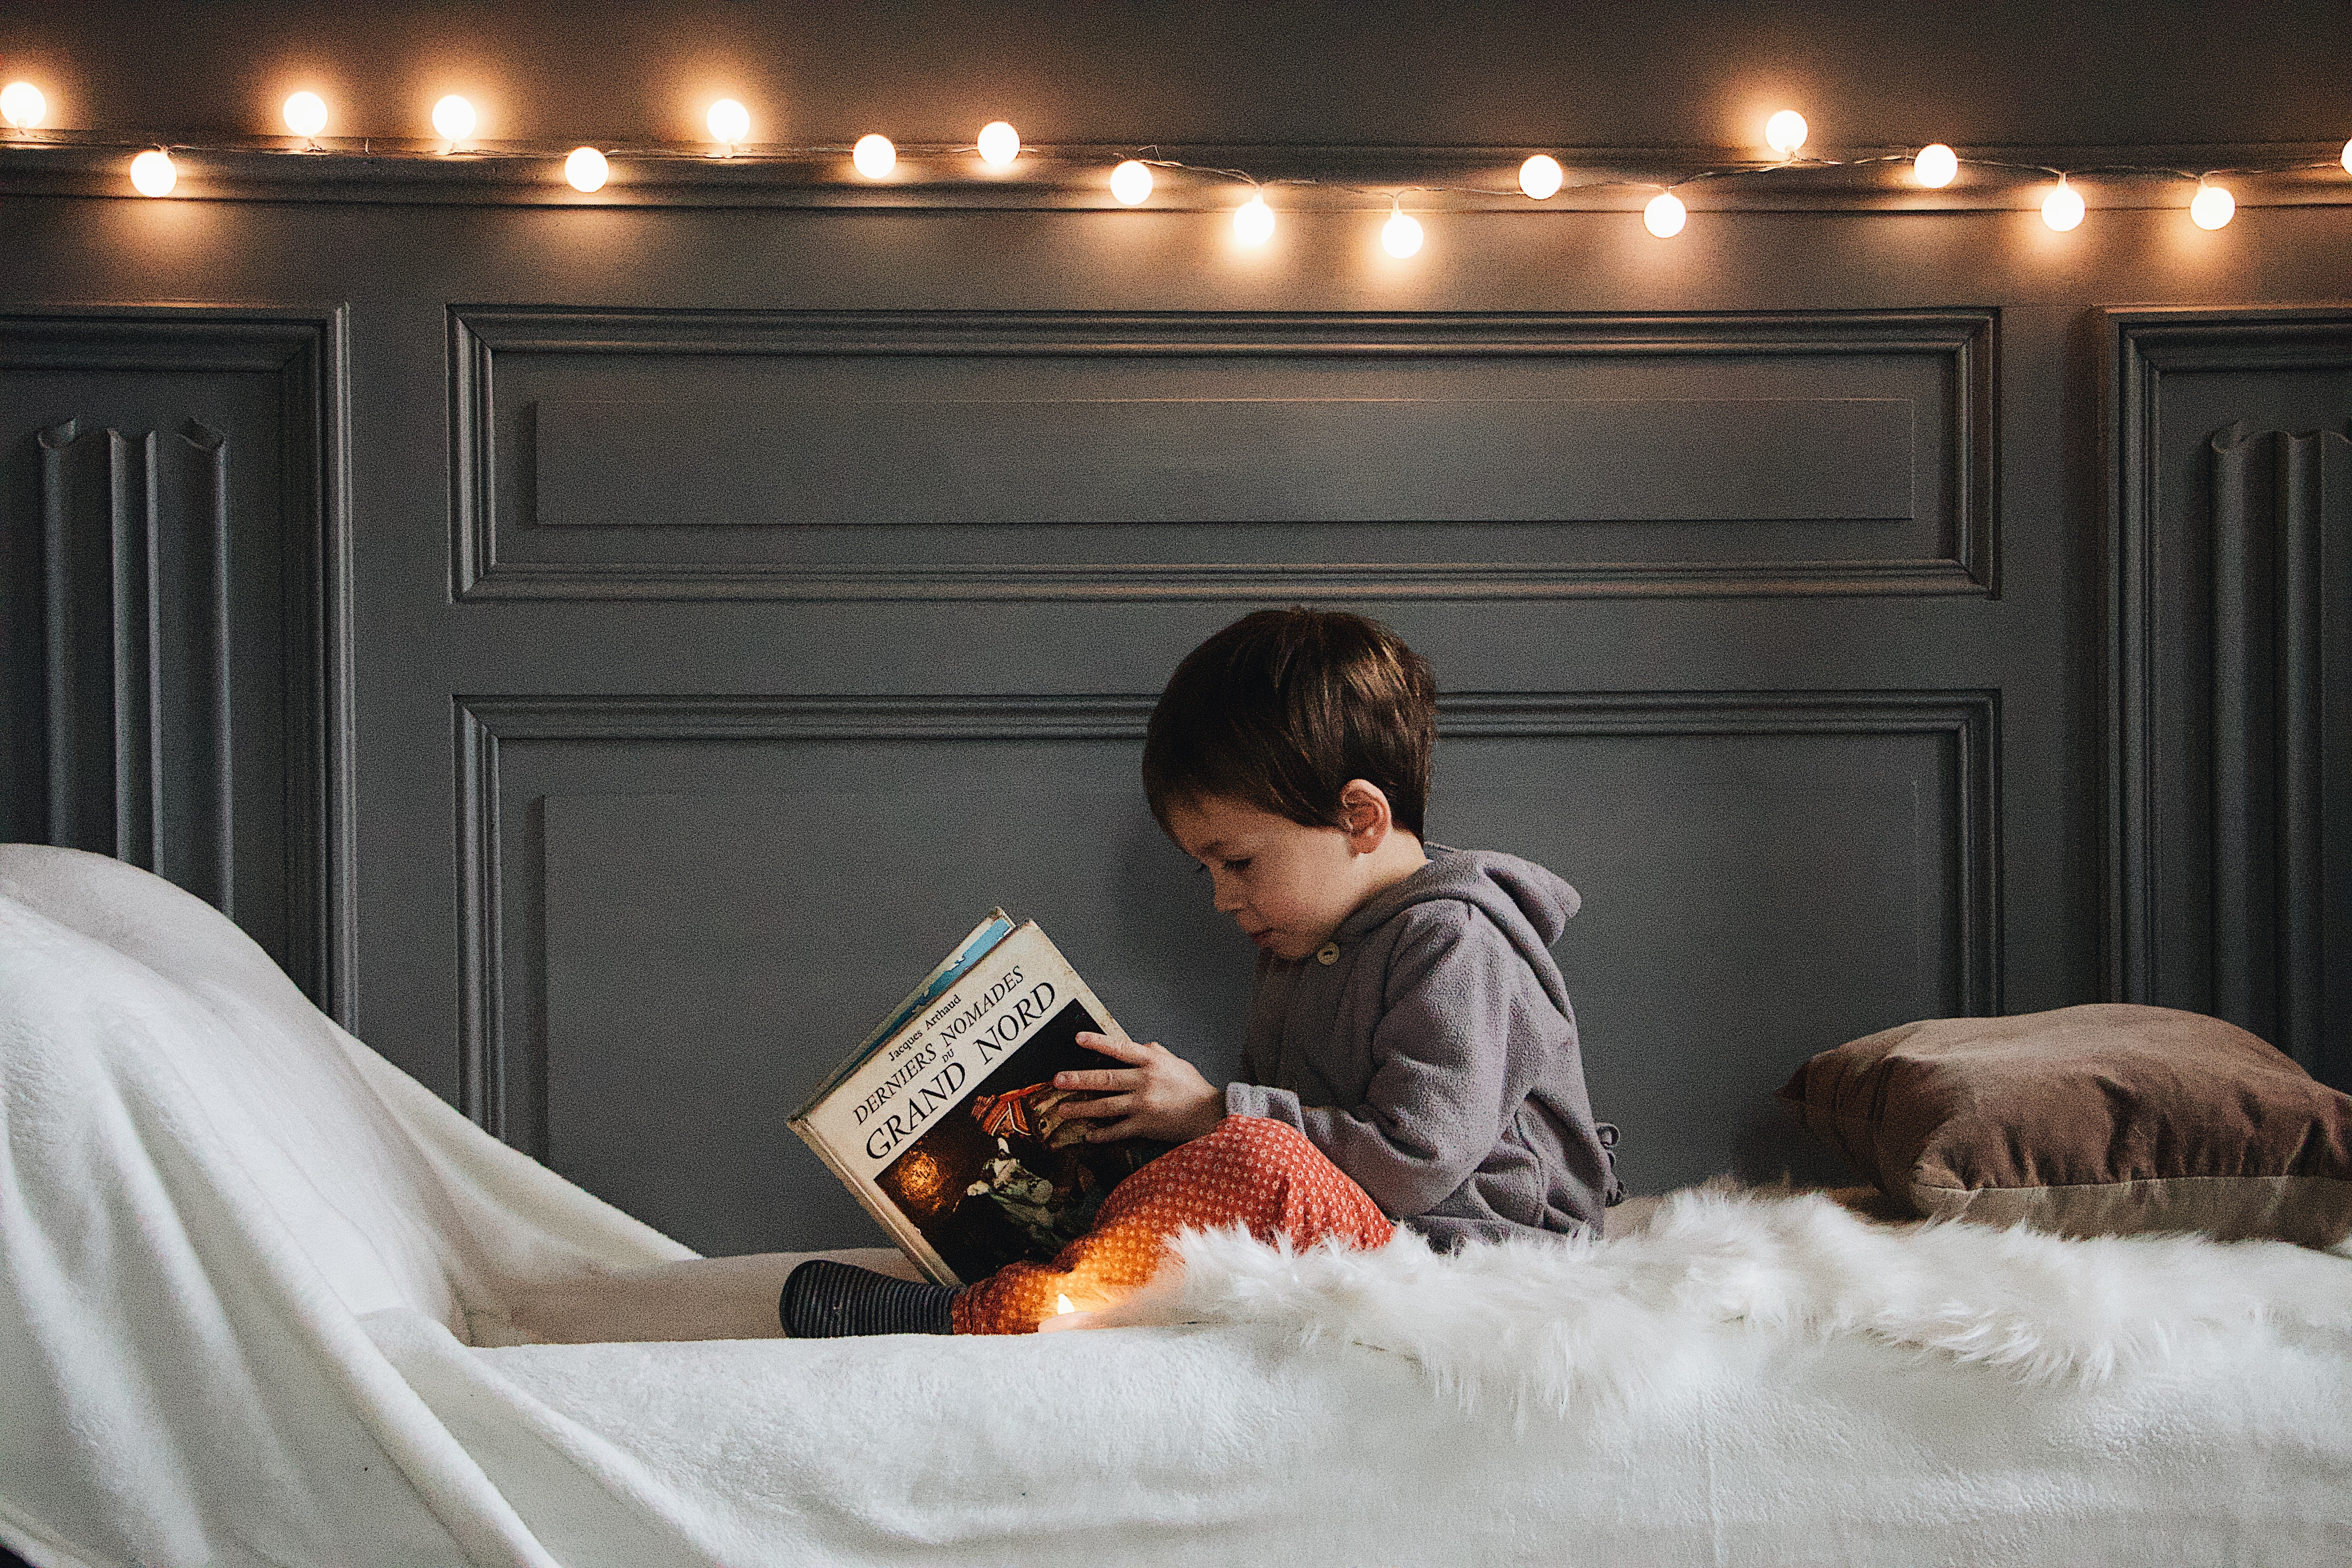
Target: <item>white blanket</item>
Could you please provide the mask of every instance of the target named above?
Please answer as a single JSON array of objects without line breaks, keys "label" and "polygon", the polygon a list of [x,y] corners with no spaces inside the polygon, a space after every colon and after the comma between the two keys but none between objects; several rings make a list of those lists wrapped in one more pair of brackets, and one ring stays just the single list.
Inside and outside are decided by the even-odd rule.
[{"label": "white blanket", "polygon": [[1813,1201],[1682,1200],[1639,1237],[1526,1256],[1293,1258],[1214,1237],[1194,1242],[1183,1275],[1125,1310],[1162,1324],[1016,1339],[474,1347],[502,1317],[505,1282],[684,1257],[684,1250],[500,1146],[318,1015],[225,920],[152,878],[96,857],[12,847],[0,857],[0,1538],[37,1564],[834,1563],[2319,1563],[2352,1558],[2352,1263],[2273,1246],[2074,1244],[1987,1232],[1872,1231]]}]

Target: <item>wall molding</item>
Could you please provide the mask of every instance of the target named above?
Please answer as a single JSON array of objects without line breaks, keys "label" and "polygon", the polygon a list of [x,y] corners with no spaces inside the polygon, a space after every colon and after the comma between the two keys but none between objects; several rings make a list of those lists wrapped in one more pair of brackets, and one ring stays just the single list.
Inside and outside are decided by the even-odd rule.
[{"label": "wall molding", "polygon": [[[508,1031],[504,886],[513,847],[505,841],[501,750],[507,743],[541,742],[985,741],[1141,741],[1154,697],[977,694],[866,697],[458,696],[453,705],[457,762],[460,1110],[498,1136],[539,1156],[547,1147],[542,1110],[519,1105],[510,1085],[522,1077],[538,1109],[545,1104],[543,1043],[531,1042],[520,1062]],[[1440,699],[1439,737],[1926,735],[1947,738],[1955,750],[1950,827],[1957,853],[1953,909],[1957,979],[1965,1011],[1988,1015],[2001,1009],[2000,698],[1996,691],[1908,690],[1451,693]]]},{"label": "wall molding", "polygon": [[[2352,372],[2352,310],[2328,308],[2107,311],[2106,793],[2105,956],[2108,994],[2124,1000],[2206,1005],[2265,1035],[2320,1075],[2339,1081],[2352,1066],[2352,966],[2336,955],[2352,949],[2352,827],[2340,805],[2352,777],[2352,638],[2344,606],[2352,583],[2341,541],[2352,518],[2352,447],[2341,432],[2257,429],[2244,421],[2195,434],[2208,475],[2211,539],[2201,542],[2175,533],[2165,509],[2164,388],[2169,375]],[[2158,910],[2187,889],[2210,889],[2210,934],[2189,976],[2159,939]],[[2154,738],[2185,727],[2196,731],[2211,769],[2202,781],[2162,777]],[[2159,594],[2158,562],[2168,559],[2199,583],[2191,625],[2179,625]],[[2202,794],[2204,826],[2188,834],[2162,811],[2168,786]]]},{"label": "wall molding", "polygon": [[[350,399],[346,309],[121,305],[0,312],[0,371],[87,373],[224,373],[268,375],[276,382],[283,444],[273,482],[285,528],[286,784],[284,801],[289,973],[341,1024],[354,1022],[356,927],[352,899],[351,563],[347,462]],[[75,447],[102,435],[107,445],[110,667],[105,674],[113,800],[103,833],[82,805],[58,830],[179,879],[227,910],[231,848],[226,793],[233,768],[229,735],[216,731],[185,761],[212,782],[210,802],[168,794],[163,782],[164,718],[194,704],[218,726],[231,717],[219,607],[226,603],[226,469],[234,457],[224,436],[191,420],[172,432],[100,432],[70,419],[41,432],[47,612],[50,812],[79,787],[60,774],[59,741],[90,752],[59,701],[97,695],[97,670],[61,668],[58,650],[77,634],[68,622],[99,607],[61,615],[73,575],[61,509],[73,505]],[[173,587],[163,557],[184,542],[166,536],[174,518],[191,518],[209,554],[209,626],[197,630],[205,672],[174,668],[164,657],[161,594]]]},{"label": "wall molding", "polygon": [[[592,310],[480,305],[448,310],[453,595],[460,600],[1219,600],[1388,598],[1514,600],[1626,596],[1998,595],[1998,311],[1988,310],[1635,315],[1152,312]],[[1897,559],[1704,563],[1470,561],[1284,563],[1069,564],[553,563],[500,558],[494,412],[497,356],[505,353],[758,356],[1261,358],[1480,359],[1905,355],[1938,359],[1952,410],[1944,434],[1953,539],[1950,555]]]}]

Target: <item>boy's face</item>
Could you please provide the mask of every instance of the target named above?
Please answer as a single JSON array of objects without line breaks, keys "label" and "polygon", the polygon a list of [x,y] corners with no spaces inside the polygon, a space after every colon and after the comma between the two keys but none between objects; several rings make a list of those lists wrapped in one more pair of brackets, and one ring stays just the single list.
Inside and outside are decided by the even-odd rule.
[{"label": "boy's face", "polygon": [[1231,799],[1213,798],[1171,805],[1167,814],[1171,837],[1181,849],[1202,866],[1213,880],[1213,905],[1219,913],[1230,914],[1258,946],[1286,961],[1297,961],[1319,949],[1370,893],[1365,856],[1347,828],[1308,826]]}]

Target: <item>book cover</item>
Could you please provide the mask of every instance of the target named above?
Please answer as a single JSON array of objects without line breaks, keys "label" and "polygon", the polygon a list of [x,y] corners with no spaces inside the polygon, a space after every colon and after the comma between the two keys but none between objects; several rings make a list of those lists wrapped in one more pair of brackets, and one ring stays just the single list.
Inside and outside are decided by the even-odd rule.
[{"label": "book cover", "polygon": [[1058,1071],[1123,1065],[1076,1044],[1079,1032],[1119,1033],[1113,1018],[1040,928],[992,912],[814,1093],[790,1123],[919,1267],[941,1284],[968,1284],[1021,1258],[1045,1262],[1087,1229],[1108,1190],[1166,1145],[1138,1140],[1090,1144],[1084,1136],[1093,1122],[1066,1114],[1068,1104],[1091,1096],[1052,1087]]}]

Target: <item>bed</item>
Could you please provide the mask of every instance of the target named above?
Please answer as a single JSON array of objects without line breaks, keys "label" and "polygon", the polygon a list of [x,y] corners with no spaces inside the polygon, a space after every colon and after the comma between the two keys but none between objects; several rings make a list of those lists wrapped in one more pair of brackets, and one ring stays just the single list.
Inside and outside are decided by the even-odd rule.
[{"label": "bed", "polygon": [[228,920],[147,872],[76,850],[0,848],[0,1541],[38,1568],[178,1565],[1155,1563],[2314,1563],[2352,1559],[2352,1259],[2318,1248],[2168,1237],[2079,1240],[1970,1224],[1877,1226],[1814,1194],[1682,1193],[1596,1244],[1470,1254],[1286,1255],[1230,1237],[1197,1237],[1171,1281],[1128,1304],[1122,1325],[1007,1340],[527,1343],[509,1308],[524,1283],[684,1257],[688,1250],[498,1142],[320,1015]]}]

